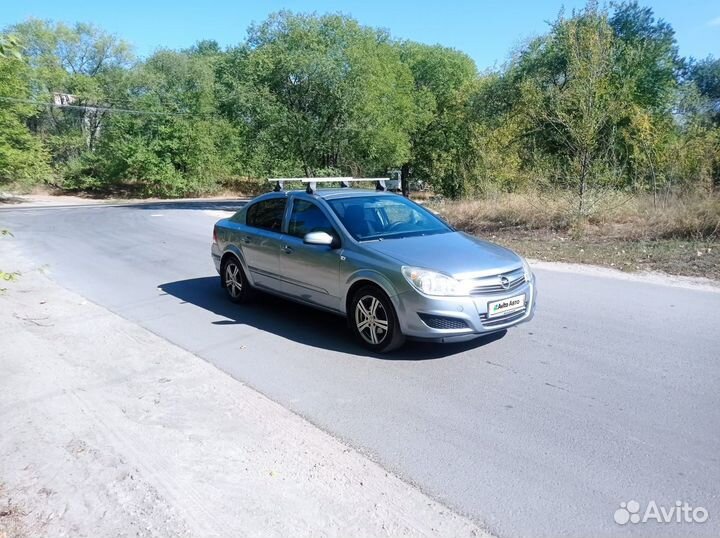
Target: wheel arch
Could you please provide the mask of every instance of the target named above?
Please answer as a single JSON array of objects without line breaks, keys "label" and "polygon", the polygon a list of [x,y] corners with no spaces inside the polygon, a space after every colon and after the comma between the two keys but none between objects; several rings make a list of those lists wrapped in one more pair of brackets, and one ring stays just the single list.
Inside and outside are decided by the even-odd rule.
[{"label": "wheel arch", "polygon": [[378,273],[370,272],[364,273],[356,275],[347,289],[344,303],[346,316],[350,316],[350,309],[352,300],[356,292],[361,288],[368,285],[376,287],[383,291],[388,297],[397,313],[397,306],[394,299],[396,293],[390,281]]},{"label": "wheel arch", "polygon": [[224,266],[228,259],[234,258],[240,263],[242,267],[246,277],[251,285],[253,284],[250,275],[248,268],[243,256],[239,249],[233,246],[229,246],[222,255],[220,263],[221,285],[225,289],[225,280],[223,276]]}]

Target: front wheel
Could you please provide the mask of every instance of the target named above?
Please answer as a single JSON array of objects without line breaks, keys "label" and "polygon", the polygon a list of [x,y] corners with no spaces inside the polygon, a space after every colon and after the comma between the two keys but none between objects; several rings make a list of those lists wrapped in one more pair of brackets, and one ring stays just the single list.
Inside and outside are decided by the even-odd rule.
[{"label": "front wheel", "polygon": [[365,286],[357,291],[353,297],[350,310],[348,314],[353,332],[358,340],[367,348],[375,352],[384,353],[399,348],[404,343],[405,338],[400,329],[395,310],[388,296],[381,290],[374,286]]},{"label": "front wheel", "polygon": [[223,286],[227,293],[230,300],[236,303],[241,303],[245,302],[250,298],[251,290],[240,262],[235,257],[230,257],[223,265],[221,273],[223,280]]}]

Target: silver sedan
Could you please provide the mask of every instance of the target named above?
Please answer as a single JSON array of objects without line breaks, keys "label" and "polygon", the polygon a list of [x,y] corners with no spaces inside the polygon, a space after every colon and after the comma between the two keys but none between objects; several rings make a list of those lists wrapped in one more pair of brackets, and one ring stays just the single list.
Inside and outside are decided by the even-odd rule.
[{"label": "silver sedan", "polygon": [[399,195],[362,189],[339,188],[318,190],[273,192],[255,198],[233,216],[216,222],[211,253],[223,287],[233,302],[247,302],[257,289],[348,317],[351,329],[361,344],[376,352],[386,352],[399,347],[408,338],[447,342],[461,341],[503,330],[531,319],[534,313],[536,293],[534,276],[527,262],[511,250],[458,231],[423,207]]}]

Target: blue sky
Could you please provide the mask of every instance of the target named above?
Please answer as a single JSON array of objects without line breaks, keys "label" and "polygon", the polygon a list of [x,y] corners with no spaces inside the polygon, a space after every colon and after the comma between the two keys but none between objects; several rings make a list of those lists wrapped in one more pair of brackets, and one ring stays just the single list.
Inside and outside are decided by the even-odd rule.
[{"label": "blue sky", "polygon": [[[585,5],[584,1],[525,0],[481,1],[370,0],[340,1],[318,0],[276,0],[248,2],[227,0],[214,1],[152,0],[95,1],[77,0],[62,2],[55,0],[28,0],[20,1],[0,0],[4,4],[0,10],[0,28],[31,17],[69,22],[91,22],[129,41],[141,57],[159,48],[184,48],[203,38],[216,39],[223,46],[236,44],[242,40],[250,22],[263,20],[269,13],[282,9],[297,11],[340,12],[352,15],[365,25],[388,28],[393,36],[432,44],[438,43],[464,51],[474,59],[481,70],[504,63],[512,49],[526,40],[547,30],[547,22],[554,19],[564,4],[566,11]],[[658,0],[640,3],[652,7],[657,15],[670,22],[675,29],[681,55],[703,57],[709,54],[720,58],[720,2],[716,0]]]}]

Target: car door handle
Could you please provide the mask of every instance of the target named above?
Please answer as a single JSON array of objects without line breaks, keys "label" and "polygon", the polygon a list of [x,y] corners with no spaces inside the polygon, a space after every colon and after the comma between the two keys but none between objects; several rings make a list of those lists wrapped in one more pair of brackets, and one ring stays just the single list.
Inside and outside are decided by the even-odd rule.
[{"label": "car door handle", "polygon": [[286,245],[283,245],[282,247],[282,251],[286,254],[290,254],[294,251],[293,250],[290,246]]}]

